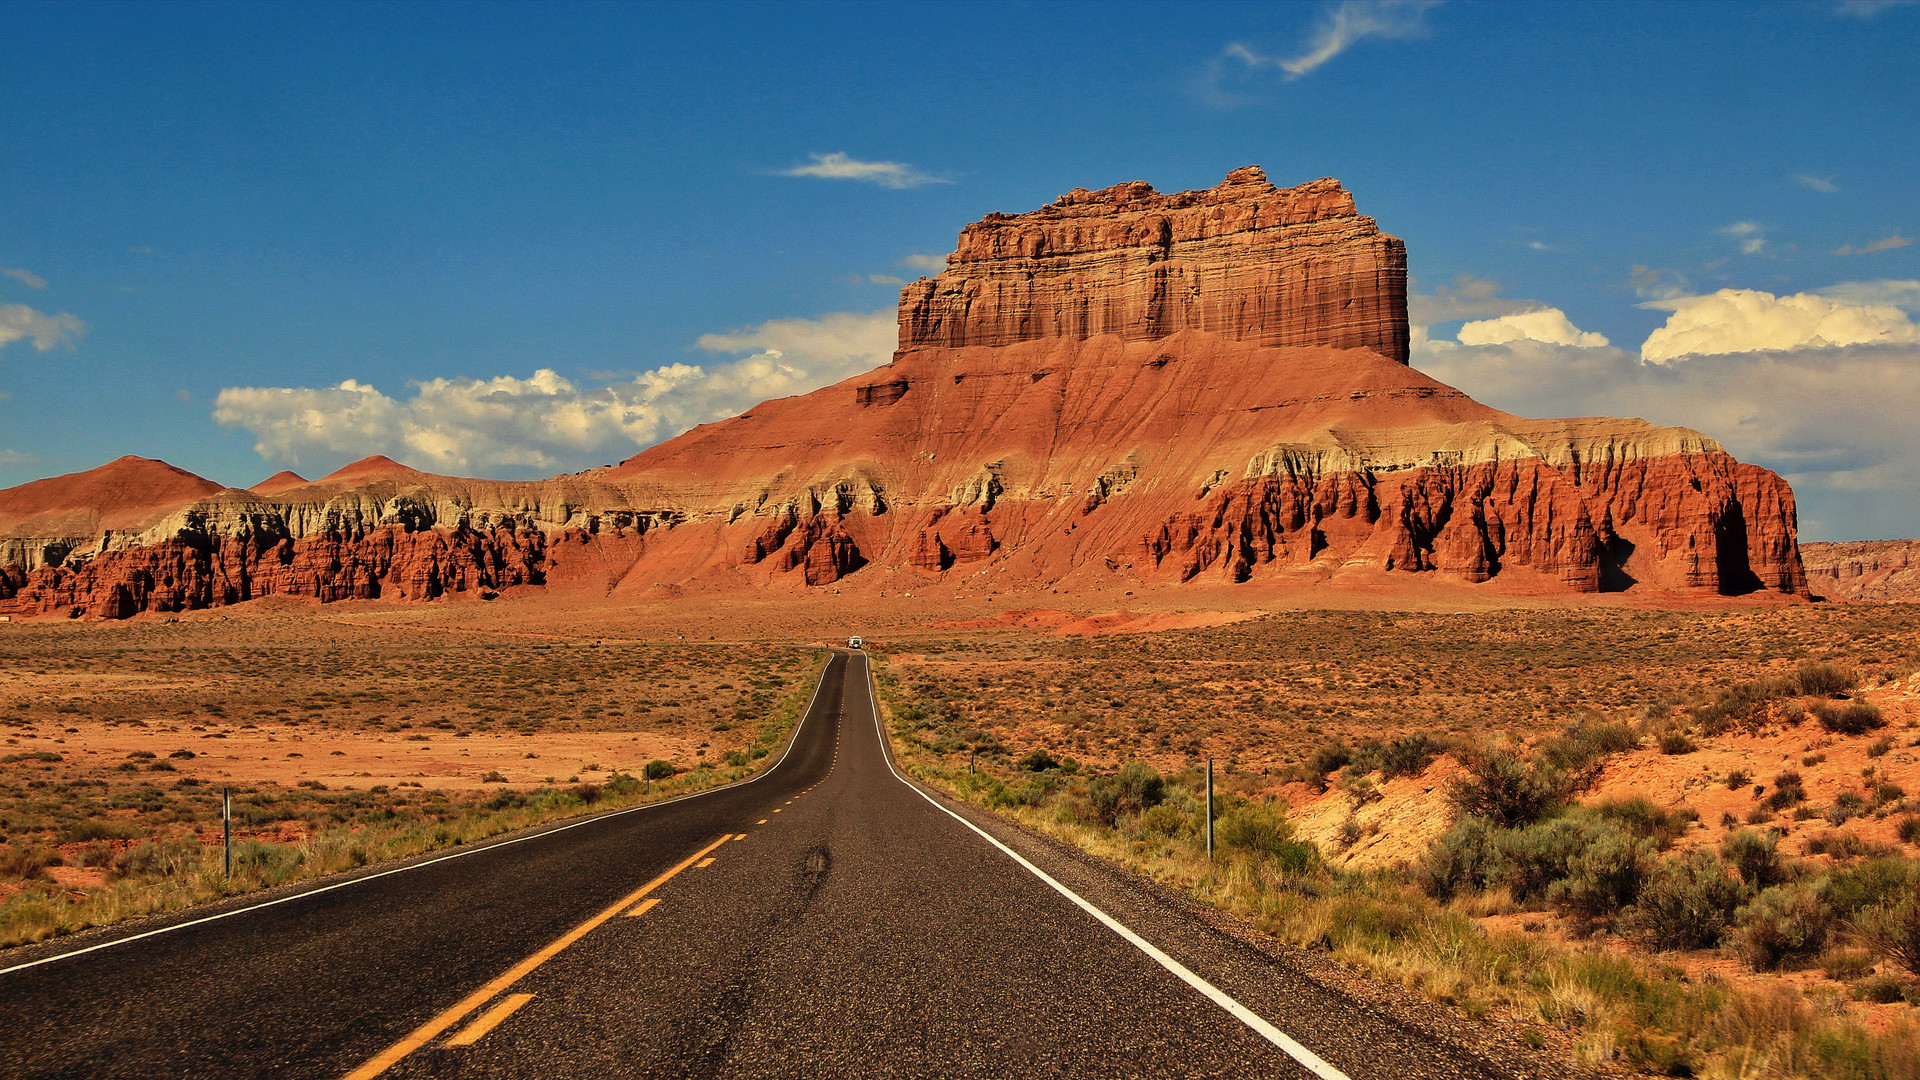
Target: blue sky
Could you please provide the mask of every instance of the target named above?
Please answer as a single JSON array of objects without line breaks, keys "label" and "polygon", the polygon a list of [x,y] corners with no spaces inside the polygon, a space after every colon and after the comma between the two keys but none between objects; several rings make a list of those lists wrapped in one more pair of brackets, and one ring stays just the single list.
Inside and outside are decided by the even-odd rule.
[{"label": "blue sky", "polygon": [[1144,178],[1163,190],[1214,185],[1230,168],[1257,162],[1281,185],[1333,175],[1409,250],[1425,341],[1414,362],[1496,406],[1531,415],[1625,414],[1699,427],[1794,480],[1810,538],[1920,535],[1920,331],[1920,84],[1920,3],[1388,4],[1351,2],[1283,5],[4,5],[0,198],[0,487],[140,453],[240,486],[289,465],[312,477],[376,449],[436,471],[526,478],[597,465],[769,394],[805,391],[886,359],[897,290],[985,212],[1035,209],[1066,190]]}]

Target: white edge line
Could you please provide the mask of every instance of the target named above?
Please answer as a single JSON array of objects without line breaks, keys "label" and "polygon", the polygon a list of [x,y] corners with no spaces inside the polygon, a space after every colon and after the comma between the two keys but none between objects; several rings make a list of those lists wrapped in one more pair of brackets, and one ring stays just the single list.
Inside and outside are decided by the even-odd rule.
[{"label": "white edge line", "polygon": [[[512,839],[487,842],[404,866],[302,891],[286,896],[112,940],[0,969],[0,976],[101,950],[311,897],[396,874],[418,870],[457,858],[491,851],[637,812],[656,809],[723,791],[736,790],[769,776],[782,765],[797,743],[827,675],[824,668],[780,759],[761,773],[747,780],[673,798],[598,815]],[[833,649],[828,647],[830,667]]]},{"label": "white edge line", "polygon": [[883,755],[895,778],[931,804],[992,844],[1008,857],[1140,951],[1298,1062],[1321,1080],[1350,1080],[1346,1075],[1248,1008],[1034,865],[1009,846],[942,804],[910,781],[895,767],[880,718],[870,664],[865,664],[871,707]]}]

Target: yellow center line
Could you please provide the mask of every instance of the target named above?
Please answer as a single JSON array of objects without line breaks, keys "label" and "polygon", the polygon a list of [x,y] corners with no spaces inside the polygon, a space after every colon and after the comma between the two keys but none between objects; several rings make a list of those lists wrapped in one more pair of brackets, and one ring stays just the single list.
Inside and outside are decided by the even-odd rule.
[{"label": "yellow center line", "polygon": [[723,843],[723,839],[713,842],[595,916],[584,922],[504,973],[345,1076],[342,1080],[372,1080],[403,1058],[427,1043],[471,1012],[609,919],[635,904],[650,892],[697,862]]},{"label": "yellow center line", "polygon": [[629,917],[635,917],[643,915],[650,910],[660,902],[658,898],[650,898],[625,913]]},{"label": "yellow center line", "polygon": [[699,861],[695,864],[695,868],[703,868],[708,866],[716,861],[714,857],[709,857]]},{"label": "yellow center line", "polygon": [[509,1016],[533,998],[532,993],[516,993],[508,996],[465,1028],[448,1040],[447,1046],[467,1046],[476,1042]]},{"label": "yellow center line", "polygon": [[761,825],[768,823],[768,819],[761,819],[755,823]]}]

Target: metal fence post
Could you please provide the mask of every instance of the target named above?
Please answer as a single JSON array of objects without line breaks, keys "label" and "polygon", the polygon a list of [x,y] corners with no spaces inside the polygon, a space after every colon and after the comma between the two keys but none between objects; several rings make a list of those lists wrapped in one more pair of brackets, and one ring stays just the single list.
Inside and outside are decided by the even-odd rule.
[{"label": "metal fence post", "polygon": [[1212,758],[1207,758],[1206,770],[1206,843],[1209,862],[1214,859],[1214,764]]},{"label": "metal fence post", "polygon": [[223,825],[223,838],[225,853],[225,874],[227,878],[231,879],[232,861],[231,834],[231,811],[230,788],[223,788],[223,807],[222,811]]}]

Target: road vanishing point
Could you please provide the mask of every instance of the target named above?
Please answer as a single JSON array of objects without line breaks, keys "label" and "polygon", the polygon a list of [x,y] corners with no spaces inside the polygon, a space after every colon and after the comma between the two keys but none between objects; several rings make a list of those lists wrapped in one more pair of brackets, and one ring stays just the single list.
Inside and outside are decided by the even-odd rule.
[{"label": "road vanishing point", "polygon": [[754,780],[305,887],[14,951],[0,959],[0,1076],[19,1078],[203,1078],[1066,1077],[1461,1078],[1520,1074],[1393,1019],[1310,979],[1286,959],[1215,928],[1165,891],[904,779],[880,735],[867,656],[836,649],[782,759]]}]

